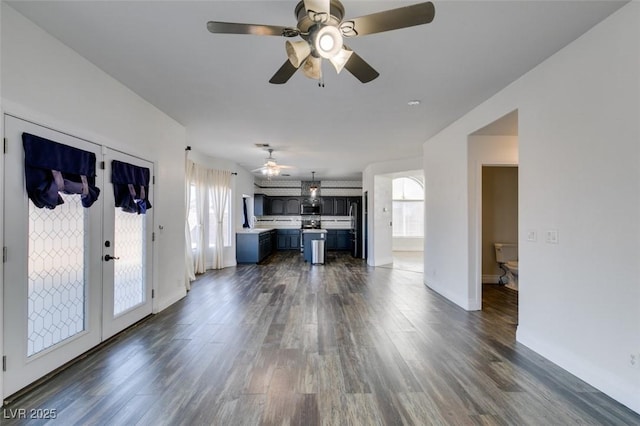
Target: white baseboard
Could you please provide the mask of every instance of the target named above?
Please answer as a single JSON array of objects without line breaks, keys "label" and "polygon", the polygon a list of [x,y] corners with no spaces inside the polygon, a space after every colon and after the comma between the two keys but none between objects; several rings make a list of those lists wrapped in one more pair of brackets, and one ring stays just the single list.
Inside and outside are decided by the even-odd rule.
[{"label": "white baseboard", "polygon": [[581,358],[554,345],[547,343],[543,338],[539,338],[519,325],[516,334],[516,340],[567,371],[634,411],[640,414],[640,382],[635,382],[632,375],[625,380],[613,375],[608,371]]},{"label": "white baseboard", "polygon": [[485,284],[497,284],[499,280],[500,276],[501,275],[497,275],[485,274],[487,275],[482,275],[482,283]]},{"label": "white baseboard", "polygon": [[164,297],[158,301],[157,305],[154,306],[153,313],[158,313],[180,300],[186,296],[186,290],[183,286],[183,288],[176,288],[176,291],[169,295],[170,296]]},{"label": "white baseboard", "polygon": [[431,279],[423,279],[423,284],[434,291],[438,293],[444,297],[467,311],[472,310],[478,310],[473,307],[469,305],[469,300],[467,299],[461,298],[456,294],[449,291],[443,286]]}]

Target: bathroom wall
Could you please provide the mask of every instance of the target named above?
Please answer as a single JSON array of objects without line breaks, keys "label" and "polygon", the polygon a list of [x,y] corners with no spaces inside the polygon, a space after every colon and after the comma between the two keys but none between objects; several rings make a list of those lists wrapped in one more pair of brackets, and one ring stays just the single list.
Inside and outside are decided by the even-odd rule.
[{"label": "bathroom wall", "polygon": [[497,283],[498,277],[504,272],[499,267],[496,261],[494,246],[495,242],[512,243],[518,243],[518,167],[484,166],[482,170],[482,274],[483,282],[490,283]]}]

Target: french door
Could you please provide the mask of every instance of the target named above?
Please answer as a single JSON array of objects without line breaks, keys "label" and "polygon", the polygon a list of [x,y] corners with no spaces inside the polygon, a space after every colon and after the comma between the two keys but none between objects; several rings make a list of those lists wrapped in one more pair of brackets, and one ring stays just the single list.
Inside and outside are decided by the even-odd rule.
[{"label": "french door", "polygon": [[[135,214],[125,212],[115,206],[114,193],[109,184],[105,183],[104,188],[103,254],[102,259],[103,287],[102,310],[103,315],[102,332],[103,340],[113,335],[150,314],[152,310],[152,276],[151,272],[152,258],[152,234],[153,228],[152,209],[145,214]],[[142,167],[149,168],[153,176],[153,164],[149,162],[115,151],[108,151],[105,155],[106,175],[111,176],[111,161],[116,160]],[[153,199],[152,192],[148,198]],[[151,184],[148,191],[152,191]]]},{"label": "french door", "polygon": [[[102,341],[151,313],[152,209],[145,216],[116,211],[110,176],[110,164],[113,159],[150,168],[153,175],[152,164],[93,143],[10,116],[5,114],[5,136],[8,148],[5,156],[4,179],[5,191],[3,223],[6,254],[4,269],[4,295],[3,299],[5,366],[3,395],[8,396],[93,347]],[[65,202],[54,209],[38,208],[26,196],[22,136],[25,132],[95,154],[98,163],[104,161],[105,169],[96,167],[96,185],[101,191],[97,201],[87,209],[82,206],[79,195],[61,195]]]}]

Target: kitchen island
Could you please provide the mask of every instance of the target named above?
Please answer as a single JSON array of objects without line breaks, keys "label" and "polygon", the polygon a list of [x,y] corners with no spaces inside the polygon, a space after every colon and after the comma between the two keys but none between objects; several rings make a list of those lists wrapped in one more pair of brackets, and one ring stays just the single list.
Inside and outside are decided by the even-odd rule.
[{"label": "kitchen island", "polygon": [[236,263],[258,263],[263,260],[275,251],[277,240],[277,230],[272,228],[253,228],[249,229],[244,229],[236,231]]},{"label": "kitchen island", "polygon": [[324,242],[323,253],[322,257],[323,261],[320,263],[324,263],[324,259],[326,259],[327,245],[326,243],[327,231],[326,229],[303,229],[302,232],[303,243],[304,249],[303,253],[304,261],[307,262],[312,263],[312,245],[314,240],[321,240]]}]

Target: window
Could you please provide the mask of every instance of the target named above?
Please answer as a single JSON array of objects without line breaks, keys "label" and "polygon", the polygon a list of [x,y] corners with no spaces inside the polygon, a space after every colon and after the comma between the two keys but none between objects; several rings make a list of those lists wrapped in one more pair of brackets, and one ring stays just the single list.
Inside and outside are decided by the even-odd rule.
[{"label": "window", "polygon": [[[198,233],[200,227],[203,227],[208,241],[203,242],[205,247],[215,247],[215,226],[216,220],[212,206],[209,197],[208,191],[202,191],[200,196],[204,196],[203,202],[209,206],[208,210],[208,215],[203,219],[203,223],[198,223],[197,210],[197,190],[195,184],[190,185],[190,200],[188,220],[191,238],[191,249],[196,250],[198,243]],[[233,199],[230,192],[225,207],[223,223],[223,235],[224,247],[230,247],[232,242],[232,230],[230,212],[231,199]]]},{"label": "window", "polygon": [[424,237],[424,189],[423,185],[418,179],[406,177],[393,179],[392,195],[393,201],[393,237]]}]

